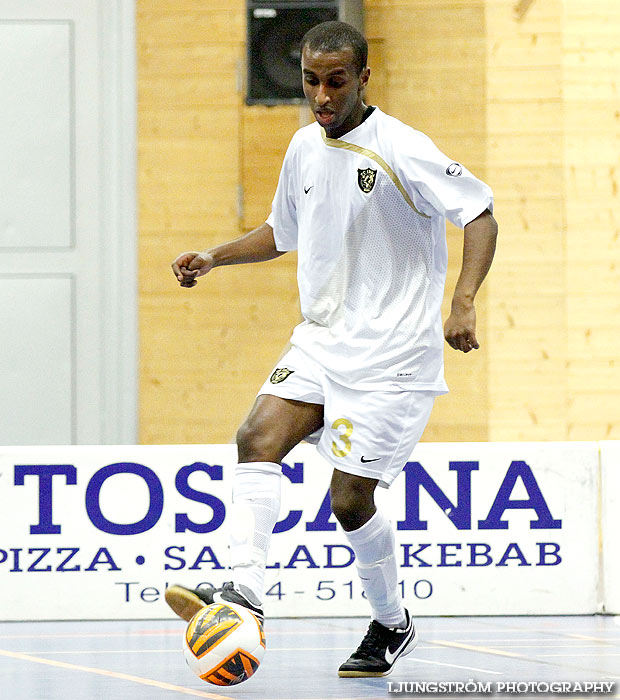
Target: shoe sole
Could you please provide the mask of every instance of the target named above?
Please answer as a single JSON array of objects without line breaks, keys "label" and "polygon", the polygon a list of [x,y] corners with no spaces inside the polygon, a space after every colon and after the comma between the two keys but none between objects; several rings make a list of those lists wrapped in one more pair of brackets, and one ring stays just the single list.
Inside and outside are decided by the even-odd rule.
[{"label": "shoe sole", "polygon": [[402,657],[407,655],[413,651],[417,645],[419,639],[417,629],[414,629],[414,635],[407,645],[388,670],[382,672],[360,671],[342,671],[338,670],[338,676],[343,678],[356,677],[381,677],[389,675],[392,671],[397,661]]},{"label": "shoe sole", "polygon": [[353,671],[338,671],[338,676],[343,678],[362,677],[380,677],[388,675],[391,673],[392,669],[390,669],[384,672],[375,672]]},{"label": "shoe sole", "polygon": [[179,586],[174,585],[166,589],[165,596],[166,602],[176,615],[188,622],[201,610],[207,605],[190,590],[184,588]]}]

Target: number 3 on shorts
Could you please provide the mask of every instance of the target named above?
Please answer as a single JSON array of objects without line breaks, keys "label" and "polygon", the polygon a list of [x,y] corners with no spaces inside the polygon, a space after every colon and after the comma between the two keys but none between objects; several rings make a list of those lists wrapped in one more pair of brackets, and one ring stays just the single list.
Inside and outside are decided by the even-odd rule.
[{"label": "number 3 on shorts", "polygon": [[353,430],[353,425],[347,418],[339,418],[333,422],[331,428],[336,431],[341,429],[338,439],[343,443],[343,447],[340,449],[336,442],[332,441],[331,449],[334,455],[338,457],[345,457],[351,450],[351,437]]}]

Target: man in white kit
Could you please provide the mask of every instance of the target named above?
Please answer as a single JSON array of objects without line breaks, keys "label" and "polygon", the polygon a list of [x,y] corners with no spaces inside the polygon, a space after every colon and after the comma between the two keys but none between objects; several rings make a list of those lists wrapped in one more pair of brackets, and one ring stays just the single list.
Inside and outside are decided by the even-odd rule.
[{"label": "man in white kit", "polygon": [[[302,40],[302,71],[304,91],[317,122],[296,132],[286,154],[268,222],[242,237],[204,252],[182,253],[171,266],[181,286],[189,287],[216,266],[269,260],[298,249],[298,282],[303,322],[292,332],[291,347],[262,387],[251,412],[237,434],[238,456],[230,517],[232,581],[219,589],[170,586],[165,598],[176,613],[188,621],[205,604],[224,601],[240,603],[262,618],[263,583],[269,542],[280,508],[281,461],[300,440],[314,441],[320,454],[334,467],[330,489],[332,509],[356,555],[356,566],[372,610],[372,622],[358,649],[340,666],[339,676],[382,676],[390,672],[396,660],[414,649],[418,637],[410,614],[403,606],[397,582],[394,535],[390,522],[373,504],[376,485],[388,487],[402,469],[425,428],[435,396],[448,391],[443,376],[443,340],[464,353],[476,348],[474,299],[494,256],[497,226],[492,214],[492,191],[458,163],[443,155],[426,136],[364,102],[363,96],[369,77],[366,40],[356,29],[342,22],[326,22],[311,29]],[[464,229],[463,261],[449,316],[442,333],[441,308],[447,264],[445,219]]]}]

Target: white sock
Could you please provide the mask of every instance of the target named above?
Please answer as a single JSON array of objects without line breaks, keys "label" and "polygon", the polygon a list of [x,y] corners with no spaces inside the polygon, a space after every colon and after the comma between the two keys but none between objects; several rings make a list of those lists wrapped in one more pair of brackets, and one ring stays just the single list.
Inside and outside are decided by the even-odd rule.
[{"label": "white sock", "polygon": [[281,466],[275,463],[265,462],[239,463],[236,467],[232,498],[233,502],[229,512],[229,528],[230,562],[233,572],[232,579],[237,586],[242,585],[250,589],[258,601],[262,601],[263,596],[265,569],[271,535],[279,514],[281,493]]},{"label": "white sock", "polygon": [[378,510],[370,520],[359,529],[345,533],[356,555],[356,565],[364,590],[372,608],[373,618],[382,624],[389,627],[406,625],[405,613],[397,583],[397,568],[395,554],[395,538],[391,524]]}]

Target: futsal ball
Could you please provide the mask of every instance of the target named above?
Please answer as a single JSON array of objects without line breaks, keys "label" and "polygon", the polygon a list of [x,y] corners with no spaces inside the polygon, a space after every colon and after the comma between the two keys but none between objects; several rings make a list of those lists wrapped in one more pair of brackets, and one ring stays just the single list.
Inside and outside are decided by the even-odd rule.
[{"label": "futsal ball", "polygon": [[238,684],[246,680],[256,672],[262,660],[266,644],[262,624],[252,612],[243,606],[231,603],[224,604],[214,603],[200,610],[189,623],[184,637],[184,656],[191,670],[204,681],[221,686],[229,686]]}]

